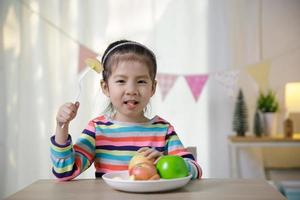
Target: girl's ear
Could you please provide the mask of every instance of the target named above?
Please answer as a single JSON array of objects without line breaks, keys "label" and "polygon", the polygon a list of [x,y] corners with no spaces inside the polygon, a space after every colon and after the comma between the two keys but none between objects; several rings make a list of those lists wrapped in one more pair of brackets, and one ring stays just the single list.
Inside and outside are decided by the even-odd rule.
[{"label": "girl's ear", "polygon": [[152,95],[150,96],[153,96],[154,95],[156,91],[157,81],[155,79],[152,86]]},{"label": "girl's ear", "polygon": [[103,80],[102,79],[100,83],[103,94],[105,94],[108,98],[109,96],[109,91],[108,84]]}]

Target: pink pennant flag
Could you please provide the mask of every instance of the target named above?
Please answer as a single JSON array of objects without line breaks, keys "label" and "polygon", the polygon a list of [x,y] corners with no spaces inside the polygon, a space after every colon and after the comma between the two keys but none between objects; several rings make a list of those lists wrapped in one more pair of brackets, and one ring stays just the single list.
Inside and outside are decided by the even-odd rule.
[{"label": "pink pennant flag", "polygon": [[203,74],[201,75],[186,75],[184,76],[187,82],[194,97],[195,101],[197,101],[207,80],[208,79],[208,75],[207,74]]},{"label": "pink pennant flag", "polygon": [[170,74],[157,74],[158,86],[160,89],[162,97],[162,100],[164,100],[167,95],[168,94],[170,90],[173,86],[178,77],[178,75]]},{"label": "pink pennant flag", "polygon": [[79,73],[86,67],[85,60],[88,58],[93,58],[97,57],[97,54],[95,52],[80,44],[79,47],[79,52],[78,69],[78,73]]}]

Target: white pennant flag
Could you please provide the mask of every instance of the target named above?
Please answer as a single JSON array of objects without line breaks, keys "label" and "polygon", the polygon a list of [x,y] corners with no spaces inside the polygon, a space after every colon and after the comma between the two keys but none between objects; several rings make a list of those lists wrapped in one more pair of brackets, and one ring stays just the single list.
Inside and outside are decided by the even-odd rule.
[{"label": "white pennant flag", "polygon": [[225,90],[227,95],[232,98],[235,98],[236,95],[235,95],[238,90],[238,83],[237,83],[240,72],[240,70],[229,70],[231,71],[226,71],[216,72],[211,75]]}]

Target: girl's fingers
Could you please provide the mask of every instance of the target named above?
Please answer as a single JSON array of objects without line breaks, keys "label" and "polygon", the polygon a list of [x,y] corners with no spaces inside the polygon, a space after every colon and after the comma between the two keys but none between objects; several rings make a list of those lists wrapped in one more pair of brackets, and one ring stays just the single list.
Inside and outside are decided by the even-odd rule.
[{"label": "girl's fingers", "polygon": [[62,118],[65,122],[71,119],[71,116],[69,114],[65,113],[61,113],[60,116],[61,116],[61,120]]},{"label": "girl's fingers", "polygon": [[156,158],[161,156],[162,154],[162,153],[153,148],[149,148],[147,149],[143,152],[144,156],[145,156],[150,159],[156,159]]},{"label": "girl's fingers", "polygon": [[74,119],[76,117],[78,109],[80,105],[79,102],[74,102],[76,103],[66,103],[64,104],[60,107],[56,118],[58,123],[61,124],[67,123]]},{"label": "girl's fingers", "polygon": [[76,113],[78,109],[80,105],[81,104],[77,101],[76,103],[75,101]]},{"label": "girl's fingers", "polygon": [[141,148],[136,152],[141,153],[147,151],[149,148],[150,147],[143,147]]},{"label": "girl's fingers", "polygon": [[153,151],[157,151],[151,148],[149,148],[143,152],[144,156],[148,157]]},{"label": "girl's fingers", "polygon": [[156,159],[161,156],[163,155],[159,152],[155,150],[153,151],[149,154],[148,154],[147,158],[152,159]]},{"label": "girl's fingers", "polygon": [[62,117],[68,120],[68,119],[72,119],[72,118],[74,114],[74,113],[67,111],[63,111],[61,114]]},{"label": "girl's fingers", "polygon": [[58,116],[57,117],[57,121],[60,123],[66,123],[67,122],[66,118],[60,115]]},{"label": "girl's fingers", "polygon": [[62,111],[68,114],[76,113],[77,112],[77,108],[75,107],[64,107]]},{"label": "girl's fingers", "polygon": [[75,106],[76,105],[70,102],[68,103],[67,104],[66,102],[65,107],[71,108],[74,108]]},{"label": "girl's fingers", "polygon": [[154,159],[158,160],[158,158],[160,158],[163,154],[155,149],[156,148],[143,147],[138,150],[139,153],[143,153],[143,155],[149,159]]},{"label": "girl's fingers", "polygon": [[79,102],[74,103],[76,104],[71,103],[67,103],[62,106],[62,110],[73,112],[75,112],[76,113],[78,109],[80,104],[79,103]]},{"label": "girl's fingers", "polygon": [[62,110],[59,114],[58,112],[58,117],[56,118],[60,121],[58,122],[63,122],[63,123],[67,122],[71,120],[76,116],[76,112],[66,109],[67,110]]}]

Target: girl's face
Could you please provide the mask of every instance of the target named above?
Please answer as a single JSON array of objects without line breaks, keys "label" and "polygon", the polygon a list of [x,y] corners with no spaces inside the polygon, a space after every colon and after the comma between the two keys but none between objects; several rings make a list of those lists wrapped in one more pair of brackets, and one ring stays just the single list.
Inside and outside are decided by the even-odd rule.
[{"label": "girl's face", "polygon": [[156,87],[156,80],[154,83],[151,79],[147,65],[141,62],[137,61],[121,61],[116,65],[112,67],[112,71],[111,75],[108,79],[108,84],[103,81],[101,83],[102,89],[104,94],[109,97],[117,114],[114,117],[115,120],[126,122],[144,122],[147,120],[144,114],[144,109],[147,105],[151,97],[154,95]]}]

